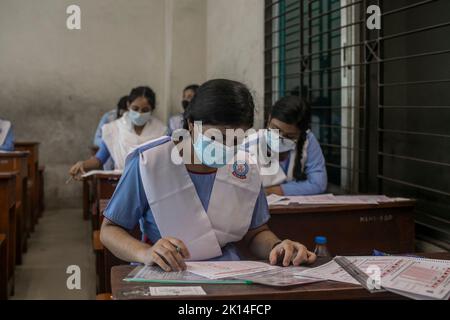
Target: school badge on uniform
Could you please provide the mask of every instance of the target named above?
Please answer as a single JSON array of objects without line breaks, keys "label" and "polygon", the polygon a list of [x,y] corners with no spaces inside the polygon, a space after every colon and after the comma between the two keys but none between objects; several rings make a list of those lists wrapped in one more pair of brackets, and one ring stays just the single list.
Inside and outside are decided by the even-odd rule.
[{"label": "school badge on uniform", "polygon": [[250,169],[248,164],[245,162],[235,162],[233,166],[233,171],[232,173],[235,177],[240,179],[243,180],[247,179],[247,174],[248,174]]}]

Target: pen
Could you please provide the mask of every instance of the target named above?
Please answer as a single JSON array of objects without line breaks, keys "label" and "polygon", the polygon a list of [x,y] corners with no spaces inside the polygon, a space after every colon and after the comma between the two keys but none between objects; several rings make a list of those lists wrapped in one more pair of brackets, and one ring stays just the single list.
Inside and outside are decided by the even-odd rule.
[{"label": "pen", "polygon": [[73,176],[70,176],[69,179],[67,179],[65,183],[66,185],[70,183],[73,179]]}]

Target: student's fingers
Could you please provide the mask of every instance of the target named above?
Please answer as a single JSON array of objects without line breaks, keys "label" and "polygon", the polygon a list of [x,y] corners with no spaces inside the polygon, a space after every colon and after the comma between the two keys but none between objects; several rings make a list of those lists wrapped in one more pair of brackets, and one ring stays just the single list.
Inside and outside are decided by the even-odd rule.
[{"label": "student's fingers", "polygon": [[78,164],[74,164],[76,165],[73,165],[69,171],[69,173],[71,176],[75,176],[77,174],[78,168]]},{"label": "student's fingers", "polygon": [[183,241],[171,237],[167,237],[166,239],[171,242],[174,246],[179,248],[180,252],[185,259],[189,259],[190,258],[190,254],[186,246]]},{"label": "student's fingers", "polygon": [[173,271],[180,271],[182,270],[181,266],[180,266],[170,250],[166,248],[161,245],[156,248],[155,249],[156,253],[157,253],[164,259],[165,259]]},{"label": "student's fingers", "polygon": [[164,271],[169,272],[171,271],[171,268],[154,250],[151,255],[151,256],[153,263],[154,263],[163,269]]},{"label": "student's fingers", "polygon": [[291,242],[285,242],[283,243],[284,255],[283,262],[283,266],[288,267],[291,263],[294,253],[294,247]]},{"label": "student's fingers", "polygon": [[186,265],[183,258],[179,252],[176,249],[171,242],[167,241],[168,242],[163,242],[162,245],[165,249],[167,249],[174,258],[176,260],[177,264],[180,268],[181,271],[186,270]]},{"label": "student's fingers", "polygon": [[298,266],[305,262],[307,262],[308,257],[307,254],[307,250],[305,246],[299,243],[295,243],[294,246],[297,252],[294,259],[293,260],[293,264],[294,266]]},{"label": "student's fingers", "polygon": [[280,253],[281,248],[280,245],[278,245],[274,248],[273,248],[269,255],[269,261],[271,265],[276,265],[278,260],[278,257]]},{"label": "student's fingers", "polygon": [[312,264],[316,261],[317,257],[315,253],[308,251],[307,252],[307,264]]},{"label": "student's fingers", "polygon": [[80,179],[80,174],[84,174],[85,173],[84,171],[82,162],[79,162],[73,166],[70,170],[69,172],[71,176],[78,180]]}]

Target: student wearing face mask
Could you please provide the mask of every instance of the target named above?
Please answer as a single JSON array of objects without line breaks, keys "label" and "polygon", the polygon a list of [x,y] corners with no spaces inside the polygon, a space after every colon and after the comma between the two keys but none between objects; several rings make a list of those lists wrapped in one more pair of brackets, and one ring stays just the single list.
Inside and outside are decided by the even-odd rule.
[{"label": "student wearing face mask", "polygon": [[[263,137],[269,148],[269,152],[273,152],[272,158],[279,159],[277,174],[267,175],[263,176],[263,184],[266,189],[266,194],[273,194],[290,196],[301,195],[312,195],[324,193],[327,188],[327,176],[325,160],[319,143],[310,129],[310,122],[311,116],[310,107],[298,97],[291,96],[280,99],[272,108],[268,123],[268,129]],[[278,129],[278,134],[271,130],[272,129]]]},{"label": "student wearing face mask", "polygon": [[0,119],[0,151],[14,151],[14,134],[13,129],[10,121]]},{"label": "student wearing face mask", "polygon": [[171,136],[174,131],[178,129],[182,129],[183,127],[184,119],[183,114],[186,110],[189,105],[190,102],[195,95],[199,87],[199,85],[194,84],[186,87],[183,91],[182,99],[182,103],[183,113],[178,114],[170,118],[168,126],[169,130],[168,135]]},{"label": "student wearing face mask", "polygon": [[102,142],[99,150],[95,156],[85,161],[81,161],[74,165],[69,171],[70,175],[78,179],[85,172],[102,168],[102,167],[111,156],[114,163],[114,169],[122,171],[125,165],[125,160],[128,154],[139,145],[162,136],[166,134],[167,129],[161,121],[151,115],[155,108],[156,99],[154,91],[148,87],[139,87],[132,90],[128,98],[127,105],[128,111],[124,113],[122,117],[102,127]]},{"label": "student wearing face mask", "polygon": [[[316,256],[300,243],[288,240],[281,241],[268,227],[269,214],[267,200],[262,186],[258,167],[250,155],[237,147],[242,142],[237,139],[224,139],[220,137],[228,134],[227,129],[246,131],[254,125],[254,103],[249,90],[241,83],[221,79],[208,81],[199,88],[186,113],[186,136],[181,140],[169,137],[162,137],[138,148],[128,157],[126,167],[118,186],[104,213],[105,218],[101,230],[101,242],[112,252],[122,260],[150,265],[158,265],[165,271],[186,270],[185,260],[239,260],[240,258],[234,243],[243,239],[251,251],[260,259],[268,260],[273,264],[280,262],[285,266],[315,262]],[[138,241],[127,232],[139,224],[145,241]]]}]

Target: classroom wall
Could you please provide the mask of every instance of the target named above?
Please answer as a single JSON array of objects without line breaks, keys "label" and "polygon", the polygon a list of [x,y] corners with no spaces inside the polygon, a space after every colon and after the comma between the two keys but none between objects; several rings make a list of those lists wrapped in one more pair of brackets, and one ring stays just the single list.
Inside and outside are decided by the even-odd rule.
[{"label": "classroom wall", "polygon": [[207,0],[207,78],[227,78],[243,82],[248,85],[254,96],[257,109],[255,125],[259,127],[263,124],[264,72],[264,0]]},{"label": "classroom wall", "polygon": [[[145,84],[154,88],[158,97],[157,116],[166,121],[169,115],[177,109],[181,89],[186,83],[201,82],[205,77],[205,36],[205,0],[114,0],[113,5],[110,0],[41,0],[37,1],[21,0],[1,0],[0,5],[0,116],[13,121],[18,140],[41,141],[40,160],[46,167],[46,201],[48,207],[81,207],[81,187],[79,183],[65,184],[69,167],[78,160],[88,157],[90,145],[99,119],[103,113],[115,107],[117,100],[134,86]],[[82,9],[82,30],[69,31],[66,27],[66,6],[77,3]],[[199,35],[189,39],[190,33]]]}]

